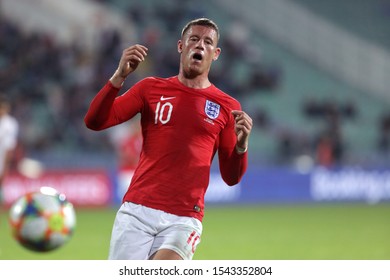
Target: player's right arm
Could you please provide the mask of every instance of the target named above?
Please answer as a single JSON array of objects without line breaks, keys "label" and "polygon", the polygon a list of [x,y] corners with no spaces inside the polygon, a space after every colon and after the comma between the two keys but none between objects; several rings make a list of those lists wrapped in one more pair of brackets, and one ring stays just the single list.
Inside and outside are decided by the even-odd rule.
[{"label": "player's right arm", "polygon": [[137,85],[132,87],[128,92],[121,96],[117,97],[119,91],[122,86],[124,81],[129,74],[133,72],[144,59],[147,54],[147,48],[141,45],[134,45],[124,50],[121,57],[117,70],[106,84],[93,99],[87,112],[84,118],[84,121],[87,127],[93,130],[101,130],[118,124],[128,120],[141,110],[142,101],[137,92],[139,92]]}]

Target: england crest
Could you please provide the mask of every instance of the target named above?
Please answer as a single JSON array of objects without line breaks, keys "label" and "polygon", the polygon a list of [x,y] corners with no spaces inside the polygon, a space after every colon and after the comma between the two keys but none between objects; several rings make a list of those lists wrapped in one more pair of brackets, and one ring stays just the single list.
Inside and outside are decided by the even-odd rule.
[{"label": "england crest", "polygon": [[219,116],[220,110],[220,105],[211,101],[207,100],[206,99],[205,111],[206,115],[211,119],[215,119]]}]

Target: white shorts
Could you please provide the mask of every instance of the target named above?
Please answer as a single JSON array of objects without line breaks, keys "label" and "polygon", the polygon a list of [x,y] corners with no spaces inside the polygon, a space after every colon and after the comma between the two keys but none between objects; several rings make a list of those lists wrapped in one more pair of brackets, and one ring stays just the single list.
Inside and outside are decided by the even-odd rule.
[{"label": "white shorts", "polygon": [[165,212],[129,202],[125,202],[121,206],[117,213],[113,226],[109,254],[109,260],[147,260],[160,249],[169,249],[174,251],[178,254],[185,260],[192,260],[196,247],[200,242],[200,238],[202,231],[202,224],[197,218],[179,216],[171,214]]}]

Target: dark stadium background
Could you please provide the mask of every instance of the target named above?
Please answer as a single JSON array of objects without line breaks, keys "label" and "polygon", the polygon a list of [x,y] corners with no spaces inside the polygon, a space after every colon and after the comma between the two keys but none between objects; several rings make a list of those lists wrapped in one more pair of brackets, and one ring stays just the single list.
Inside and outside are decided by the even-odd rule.
[{"label": "dark stadium background", "polygon": [[[202,241],[195,258],[200,259],[390,259],[390,78],[390,2],[385,0],[359,1],[260,0],[158,1],[97,0],[93,1],[1,0],[0,5],[0,89],[12,100],[13,114],[20,123],[19,144],[13,162],[13,169],[4,186],[5,206],[0,215],[0,259],[106,259],[112,222],[133,166],[132,158],[126,158],[118,151],[126,145],[129,155],[136,153],[139,139],[137,135],[138,120],[98,133],[85,129],[83,118],[90,101],[116,68],[122,49],[129,44],[141,43],[149,46],[148,60],[126,81],[124,89],[145,76],[154,75],[165,77],[178,74],[178,58],[176,44],[183,24],[192,18],[204,16],[215,20],[220,28],[222,53],[219,60],[213,65],[211,78],[214,83],[240,101],[243,107],[255,120],[249,151],[250,168],[240,185],[230,189],[221,181],[215,160],[206,200],[207,204]],[[58,251],[47,254],[28,253],[12,239],[7,222],[7,208],[19,195],[43,185],[50,185],[65,193],[77,209],[78,225],[71,241]]]}]

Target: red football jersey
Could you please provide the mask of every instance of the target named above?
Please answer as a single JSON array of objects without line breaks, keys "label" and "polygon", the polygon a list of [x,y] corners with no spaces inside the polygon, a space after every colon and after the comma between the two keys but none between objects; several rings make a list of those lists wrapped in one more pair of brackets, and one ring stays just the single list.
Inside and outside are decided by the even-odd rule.
[{"label": "red football jersey", "polygon": [[181,216],[189,216],[202,220],[204,212],[204,198],[209,182],[210,168],[214,155],[218,151],[220,172],[225,182],[229,185],[238,184],[247,168],[247,153],[239,155],[235,150],[236,140],[232,110],[242,110],[239,102],[212,85],[204,89],[197,89],[186,87],[176,77],[162,78],[148,77],[137,83],[125,93],[117,97],[119,90],[109,82],[104,86],[93,100],[85,118],[87,126],[95,130],[100,130],[126,121],[141,112],[141,120],[143,143],[140,160],[123,201],[128,201]]}]

